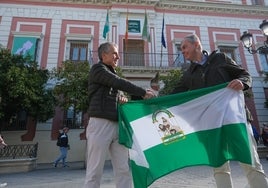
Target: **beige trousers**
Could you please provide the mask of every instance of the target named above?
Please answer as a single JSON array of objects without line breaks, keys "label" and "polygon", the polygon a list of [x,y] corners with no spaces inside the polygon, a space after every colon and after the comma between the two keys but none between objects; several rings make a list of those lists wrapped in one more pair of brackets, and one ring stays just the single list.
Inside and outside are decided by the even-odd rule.
[{"label": "beige trousers", "polygon": [[87,128],[86,132],[87,140],[87,159],[86,176],[85,181],[84,188],[100,188],[100,184],[104,166],[107,155],[110,151],[111,160],[114,174],[115,178],[116,188],[132,188],[132,180],[131,175],[129,170],[128,157],[128,150],[125,146],[118,144],[118,122],[111,121],[106,119],[98,118],[90,118]]},{"label": "beige trousers", "polygon": [[[257,151],[257,145],[253,135],[252,129],[250,124],[249,123],[247,127],[249,135],[248,136],[252,143],[251,146],[252,146],[253,160],[253,165],[243,164],[245,163],[239,163],[242,168],[243,169],[245,174],[248,181],[248,185],[245,187],[254,188],[268,188],[268,180],[266,175],[265,174],[261,164],[259,158]],[[216,181],[217,187],[218,188],[233,188],[233,186],[231,176],[231,171],[230,167],[229,162],[226,162],[225,164],[218,168],[214,168],[214,176]]]}]

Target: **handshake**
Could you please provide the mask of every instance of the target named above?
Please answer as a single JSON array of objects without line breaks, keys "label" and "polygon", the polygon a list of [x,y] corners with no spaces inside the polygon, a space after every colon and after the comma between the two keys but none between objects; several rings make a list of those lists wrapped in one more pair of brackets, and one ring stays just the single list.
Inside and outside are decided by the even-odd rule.
[{"label": "handshake", "polygon": [[[144,99],[149,99],[157,96],[157,95],[153,90],[149,89],[147,89],[145,95],[141,98]],[[128,98],[123,95],[119,95],[119,100],[118,100],[120,104],[124,104],[124,103],[128,102]]]},{"label": "handshake", "polygon": [[143,97],[143,99],[149,99],[157,96],[153,90],[149,89],[148,90],[147,88],[146,93]]}]

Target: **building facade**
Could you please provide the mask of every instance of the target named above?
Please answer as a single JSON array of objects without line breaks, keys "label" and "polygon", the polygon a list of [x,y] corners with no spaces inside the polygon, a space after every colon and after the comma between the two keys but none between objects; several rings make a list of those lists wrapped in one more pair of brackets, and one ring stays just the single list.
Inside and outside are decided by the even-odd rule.
[{"label": "building facade", "polygon": [[[247,101],[254,116],[254,125],[258,128],[264,122],[268,122],[268,110],[264,106],[264,102],[268,98],[267,85],[264,81],[263,71],[268,71],[268,54],[250,54],[243,47],[240,41],[240,36],[245,30],[253,34],[254,45],[261,46],[266,39],[260,30],[259,25],[268,18],[268,0],[180,0],[53,0],[1,0],[0,5],[0,46],[10,49],[14,53],[23,53],[23,50],[34,49],[31,52],[35,59],[42,68],[51,69],[61,66],[62,61],[68,60],[77,61],[87,61],[91,64],[98,63],[97,49],[100,44],[107,41],[118,43],[120,56],[119,65],[122,69],[125,77],[144,87],[149,87],[149,81],[158,70],[161,74],[170,69],[178,68],[187,63],[181,54],[180,47],[180,42],[185,35],[195,33],[200,37],[204,50],[210,52],[216,49],[226,53],[233,58],[236,62],[249,71],[253,78],[252,98]],[[39,142],[38,163],[45,163],[52,162],[57,155],[57,150],[55,134],[68,116],[73,111],[64,112],[57,108],[54,118],[44,123],[38,123],[35,133],[30,141],[22,141],[20,136],[30,131],[28,130],[4,131],[3,133],[8,144],[17,144],[27,142]],[[71,148],[68,161],[83,161],[86,147],[84,126],[69,131]],[[81,116],[82,125],[86,125],[87,121]],[[166,47],[164,47],[162,37],[164,36]]]}]

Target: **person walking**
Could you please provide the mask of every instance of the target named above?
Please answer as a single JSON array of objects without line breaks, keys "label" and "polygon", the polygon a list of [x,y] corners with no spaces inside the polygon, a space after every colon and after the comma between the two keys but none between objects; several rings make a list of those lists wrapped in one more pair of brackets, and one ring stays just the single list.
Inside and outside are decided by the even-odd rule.
[{"label": "person walking", "polygon": [[268,147],[268,124],[267,123],[263,123],[262,130],[261,128],[262,132],[261,130],[261,135],[264,146]]},{"label": "person walking", "polygon": [[59,134],[57,142],[57,146],[59,146],[60,150],[60,156],[55,160],[53,164],[54,164],[54,167],[57,167],[59,162],[62,160],[62,166],[65,167],[69,167],[66,163],[67,154],[70,146],[69,145],[68,137],[67,132],[68,134],[69,128],[67,127],[63,127],[62,132]]},{"label": "person walking", "polygon": [[[252,79],[249,73],[230,58],[223,53],[218,53],[214,50],[210,55],[202,49],[202,45],[198,36],[194,34],[186,36],[182,41],[181,46],[182,53],[185,59],[191,61],[189,68],[184,72],[182,77],[175,88],[172,93],[176,93],[208,87],[224,83],[229,82],[227,86],[228,88],[239,91],[240,90],[246,90],[250,88],[252,84]],[[250,188],[268,188],[268,183],[267,178],[261,165],[257,151],[257,146],[253,136],[251,126],[249,121],[248,123],[248,132],[251,133],[250,137],[252,141],[251,149],[253,153],[253,165],[243,164],[245,163],[240,163],[240,165],[243,169],[247,178]],[[214,177],[216,181],[217,188],[232,188],[233,186],[231,178],[231,171],[230,166],[228,161],[220,167],[214,169]]]},{"label": "person walking", "polygon": [[[4,149],[7,145],[4,140],[2,136],[1,135],[0,133],[0,149]],[[2,183],[0,181],[0,188],[8,186],[7,185],[7,183],[6,182]]]},{"label": "person walking", "polygon": [[118,133],[119,131],[117,107],[118,103],[124,103],[129,100],[123,95],[122,91],[135,96],[142,96],[144,100],[155,96],[152,91],[144,89],[133,84],[125,79],[119,77],[116,73],[115,67],[117,67],[119,58],[118,47],[115,43],[106,42],[99,46],[98,51],[99,63],[93,65],[90,70],[89,83],[89,110],[88,112],[90,117],[86,131],[87,142],[86,173],[84,188],[99,188],[105,162],[108,152],[110,153],[111,161],[114,173],[116,188],[132,188],[132,179],[130,173],[128,161],[128,148],[118,143]]}]

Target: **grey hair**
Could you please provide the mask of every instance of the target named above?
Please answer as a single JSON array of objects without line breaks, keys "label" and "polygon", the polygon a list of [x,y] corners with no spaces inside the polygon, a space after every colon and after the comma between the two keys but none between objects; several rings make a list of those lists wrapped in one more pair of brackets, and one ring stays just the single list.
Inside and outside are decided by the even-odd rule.
[{"label": "grey hair", "polygon": [[102,60],[102,54],[105,53],[109,53],[109,52],[111,49],[111,47],[116,47],[116,48],[118,47],[117,44],[110,42],[105,42],[107,43],[103,43],[99,46],[98,50],[98,54],[99,60]]},{"label": "grey hair", "polygon": [[185,41],[187,41],[191,43],[192,44],[196,43],[197,42],[199,44],[201,52],[202,50],[202,45],[199,37],[195,34],[189,34],[191,35],[187,35],[186,38],[185,36],[182,42]]}]

